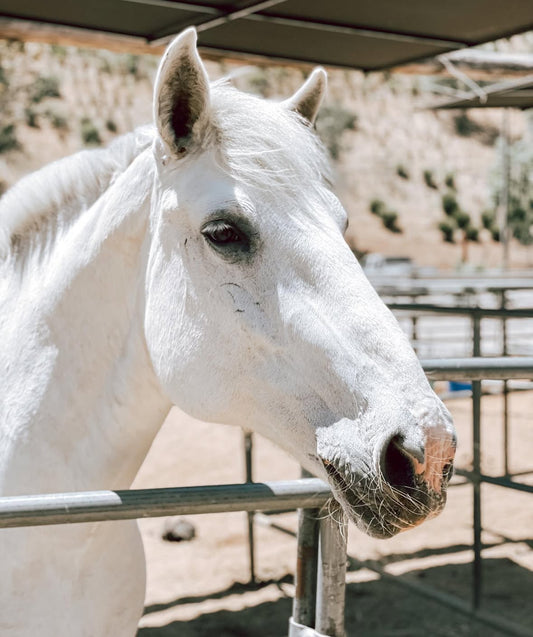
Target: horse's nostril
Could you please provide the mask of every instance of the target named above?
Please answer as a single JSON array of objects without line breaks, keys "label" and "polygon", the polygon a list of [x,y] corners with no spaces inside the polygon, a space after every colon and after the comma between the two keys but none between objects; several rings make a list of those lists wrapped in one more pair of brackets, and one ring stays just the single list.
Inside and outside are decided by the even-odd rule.
[{"label": "horse's nostril", "polygon": [[419,460],[404,447],[402,436],[395,436],[385,446],[382,453],[381,469],[385,479],[391,486],[401,489],[412,488],[416,488],[414,462]]},{"label": "horse's nostril", "polygon": [[446,485],[450,480],[453,475],[453,463],[449,463],[445,464],[443,468],[443,483]]}]

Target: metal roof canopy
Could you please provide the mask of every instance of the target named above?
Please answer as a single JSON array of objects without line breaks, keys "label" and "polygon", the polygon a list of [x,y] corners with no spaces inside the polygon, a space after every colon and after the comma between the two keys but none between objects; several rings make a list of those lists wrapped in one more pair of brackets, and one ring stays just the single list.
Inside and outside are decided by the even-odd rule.
[{"label": "metal roof canopy", "polygon": [[529,108],[533,108],[533,74],[519,80],[510,81],[497,83],[487,88],[480,88],[480,94],[471,93],[467,96],[445,101],[430,107],[431,110],[478,108],[482,107],[489,108],[516,108],[524,110]]},{"label": "metal roof canopy", "polygon": [[260,58],[289,63],[320,64],[333,67],[359,68],[368,71],[384,69],[533,29],[532,0],[356,0],[293,0],[239,1],[209,0],[182,2],[171,0],[92,0],[88,2],[66,2],[62,0],[0,0],[0,37],[58,42],[131,51],[158,53],[174,34],[193,24],[199,31],[199,44],[206,55],[249,59]]}]

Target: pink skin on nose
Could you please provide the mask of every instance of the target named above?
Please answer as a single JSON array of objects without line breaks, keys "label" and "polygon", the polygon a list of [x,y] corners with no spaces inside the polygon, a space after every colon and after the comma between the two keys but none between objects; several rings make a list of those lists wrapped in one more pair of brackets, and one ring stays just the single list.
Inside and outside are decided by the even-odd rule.
[{"label": "pink skin on nose", "polygon": [[448,437],[441,437],[430,434],[427,439],[424,456],[424,462],[420,462],[416,459],[412,459],[414,471],[416,475],[422,475],[431,491],[437,494],[441,494],[445,468],[452,463],[455,455],[455,443]]}]

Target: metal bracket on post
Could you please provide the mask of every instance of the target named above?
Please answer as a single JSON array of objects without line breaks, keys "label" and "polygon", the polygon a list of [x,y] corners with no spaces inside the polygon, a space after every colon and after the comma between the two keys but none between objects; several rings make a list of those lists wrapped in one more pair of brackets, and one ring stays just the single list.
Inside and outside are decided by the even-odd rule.
[{"label": "metal bracket on post", "polygon": [[344,620],[346,564],[346,544],[347,524],[340,507],[321,519],[319,510],[300,510],[299,515],[298,550],[298,561],[295,579],[295,595],[293,603],[293,614],[289,622],[289,637],[345,637]]},{"label": "metal bracket on post", "polygon": [[318,633],[315,629],[298,623],[294,621],[292,616],[289,621],[289,637],[329,637],[329,636]]}]

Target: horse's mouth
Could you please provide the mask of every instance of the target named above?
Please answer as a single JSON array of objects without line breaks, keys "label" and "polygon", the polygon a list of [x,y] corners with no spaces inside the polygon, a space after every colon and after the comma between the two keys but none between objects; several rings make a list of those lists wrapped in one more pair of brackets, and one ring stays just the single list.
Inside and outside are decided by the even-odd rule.
[{"label": "horse's mouth", "polygon": [[446,499],[446,491],[444,487],[440,493],[431,493],[421,478],[412,488],[399,491],[380,481],[378,487],[375,480],[370,479],[366,476],[360,477],[343,473],[331,463],[323,460],[323,463],[333,487],[334,496],[341,505],[348,517],[360,530],[373,537],[385,539],[416,526],[425,520],[438,515],[444,506]]}]

